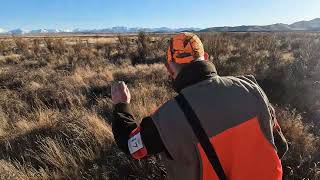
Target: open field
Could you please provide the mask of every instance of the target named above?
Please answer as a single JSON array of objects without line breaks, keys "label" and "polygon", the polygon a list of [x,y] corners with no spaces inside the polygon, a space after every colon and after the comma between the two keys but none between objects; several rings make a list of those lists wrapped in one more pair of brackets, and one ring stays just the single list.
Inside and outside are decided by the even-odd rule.
[{"label": "open field", "polygon": [[[35,37],[7,37],[0,40],[0,179],[165,179],[165,171],[158,157],[151,157],[145,160],[135,162],[119,151],[115,145],[110,125],[112,116],[112,104],[110,98],[110,87],[113,81],[122,80],[126,82],[131,90],[133,107],[137,120],[141,119],[174,95],[170,85],[170,80],[163,65],[169,35],[150,35],[142,33],[134,36],[119,36]],[[320,34],[316,33],[204,33],[200,34],[211,61],[215,63],[220,75],[233,75],[254,74],[276,107],[278,119],[289,142],[290,149],[283,161],[284,179],[320,179],[320,65]]]}]

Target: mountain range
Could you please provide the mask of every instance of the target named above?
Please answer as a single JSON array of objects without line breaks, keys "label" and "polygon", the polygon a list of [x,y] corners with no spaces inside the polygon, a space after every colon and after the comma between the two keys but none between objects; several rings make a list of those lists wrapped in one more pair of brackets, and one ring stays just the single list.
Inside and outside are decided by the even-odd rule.
[{"label": "mountain range", "polygon": [[161,33],[179,32],[184,31],[198,31],[202,29],[198,28],[178,28],[174,29],[165,27],[155,28],[131,28],[119,26],[119,27],[106,28],[102,29],[83,29],[77,28],[73,30],[63,29],[45,29],[27,30],[19,28],[20,29],[14,29],[9,31],[5,31],[5,30],[0,28],[0,34],[18,35],[33,34],[42,34],[63,33],[88,33],[86,34],[95,33],[136,33],[142,31],[146,32]]},{"label": "mountain range", "polygon": [[320,18],[318,18],[308,21],[302,21],[296,22],[292,24],[287,24],[279,23],[270,25],[258,26],[253,25],[251,26],[245,26],[247,25],[240,26],[236,26],[232,27],[228,26],[220,27],[216,27],[208,28],[200,30],[200,32],[276,32],[297,31],[320,31]]},{"label": "mountain range", "polygon": [[89,33],[87,34],[94,33],[135,33],[141,31],[157,33],[167,33],[187,31],[206,32],[276,32],[299,31],[320,31],[320,18],[318,18],[308,21],[301,21],[290,24],[277,23],[277,24],[259,26],[257,25],[253,25],[233,26],[213,27],[204,29],[196,28],[170,28],[166,27],[154,28],[130,28],[121,26],[117,27],[108,28],[100,29],[82,29],[78,28],[73,30],[63,29],[39,29],[33,30],[15,29],[8,31],[0,28],[0,34],[20,35],[27,34],[40,34],[63,33]]}]

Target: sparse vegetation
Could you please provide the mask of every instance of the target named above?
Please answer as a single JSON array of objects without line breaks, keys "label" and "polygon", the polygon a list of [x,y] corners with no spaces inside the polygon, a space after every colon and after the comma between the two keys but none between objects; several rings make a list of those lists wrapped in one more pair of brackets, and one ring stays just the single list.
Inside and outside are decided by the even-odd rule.
[{"label": "sparse vegetation", "polygon": [[[145,34],[141,32],[137,37],[120,35],[109,41],[100,41],[87,38],[61,38],[57,37],[0,39],[0,179],[164,179],[165,171],[159,159],[155,157],[140,161],[133,161],[116,148],[110,127],[112,110],[112,104],[110,98],[110,87],[113,81],[122,80],[127,82],[132,93],[134,111],[138,120],[152,112],[159,106],[174,95],[170,87],[170,80],[161,62],[165,57],[168,35]],[[314,33],[205,33],[200,35],[207,50],[221,75],[231,75],[254,74],[271,99],[272,103],[277,104],[278,119],[289,142],[290,149],[283,161],[284,179],[320,179],[320,90],[320,34]]]}]

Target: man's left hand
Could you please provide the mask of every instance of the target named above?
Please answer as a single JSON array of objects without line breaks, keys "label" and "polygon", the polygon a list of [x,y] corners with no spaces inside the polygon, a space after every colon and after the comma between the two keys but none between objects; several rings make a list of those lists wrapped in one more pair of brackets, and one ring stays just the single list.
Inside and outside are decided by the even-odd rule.
[{"label": "man's left hand", "polygon": [[115,83],[111,88],[111,92],[112,100],[113,104],[124,103],[130,103],[131,97],[130,91],[129,90],[126,84],[122,81]]}]

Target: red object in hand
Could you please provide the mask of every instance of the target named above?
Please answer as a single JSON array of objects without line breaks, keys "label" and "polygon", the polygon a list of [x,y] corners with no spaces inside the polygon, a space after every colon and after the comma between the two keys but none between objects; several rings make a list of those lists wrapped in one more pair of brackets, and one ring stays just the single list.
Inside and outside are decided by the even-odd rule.
[{"label": "red object in hand", "polygon": [[130,103],[131,97],[130,91],[129,90],[126,84],[122,81],[115,83],[111,88],[111,95],[113,104],[124,103]]}]

